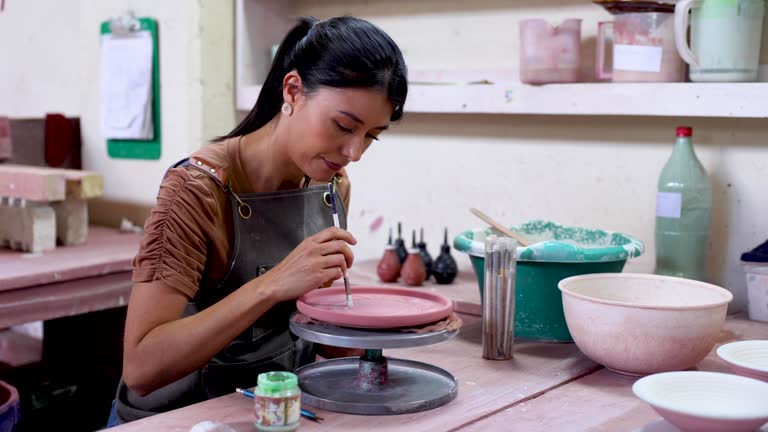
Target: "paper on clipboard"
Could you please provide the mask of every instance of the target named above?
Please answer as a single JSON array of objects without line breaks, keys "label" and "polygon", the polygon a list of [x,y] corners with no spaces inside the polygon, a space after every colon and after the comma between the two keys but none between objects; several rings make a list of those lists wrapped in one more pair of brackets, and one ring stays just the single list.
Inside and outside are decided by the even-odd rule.
[{"label": "paper on clipboard", "polygon": [[139,31],[125,35],[103,34],[101,44],[101,116],[103,137],[109,139],[153,140],[154,136],[152,109],[153,40],[149,31]]}]

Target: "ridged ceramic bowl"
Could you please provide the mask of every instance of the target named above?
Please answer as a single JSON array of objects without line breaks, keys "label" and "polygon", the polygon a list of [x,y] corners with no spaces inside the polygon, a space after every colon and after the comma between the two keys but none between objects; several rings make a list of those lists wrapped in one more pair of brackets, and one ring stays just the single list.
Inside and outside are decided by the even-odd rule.
[{"label": "ridged ceramic bowl", "polygon": [[735,373],[768,382],[768,340],[745,340],[726,344],[719,347],[716,352],[719,357],[727,363]]},{"label": "ridged ceramic bowl", "polygon": [[669,422],[684,431],[709,432],[753,432],[768,421],[768,383],[736,375],[712,372],[691,371],[659,373],[639,379],[633,386],[633,391],[637,397],[649,404],[663,417]]},{"label": "ridged ceramic bowl", "polygon": [[726,315],[728,303],[734,298],[729,291],[711,284],[680,278],[647,274],[616,273],[583,275],[563,279],[558,285],[562,293],[564,315],[570,332],[579,349],[591,359],[616,372],[631,375],[644,375],[661,372],[683,370],[694,366],[710,352],[718,337]]}]

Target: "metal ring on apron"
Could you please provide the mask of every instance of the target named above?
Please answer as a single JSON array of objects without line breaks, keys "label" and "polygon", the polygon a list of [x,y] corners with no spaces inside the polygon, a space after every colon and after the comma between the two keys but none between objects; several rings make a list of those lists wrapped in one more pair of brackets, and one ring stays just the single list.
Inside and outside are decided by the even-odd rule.
[{"label": "metal ring on apron", "polygon": [[[330,181],[333,185],[334,192],[338,195],[338,193],[337,184],[341,183],[343,177],[337,174],[335,174]],[[325,192],[323,196],[324,203],[325,203],[327,207],[331,208],[332,206],[330,192]]]},{"label": "metal ring on apron", "polygon": [[248,219],[252,214],[252,210],[248,204],[243,203],[239,205],[238,209],[239,215],[245,219]]},{"label": "metal ring on apron", "polygon": [[238,203],[238,212],[243,219],[248,219],[252,215],[252,211],[250,206],[246,203],[242,201],[238,195],[228,187],[229,193],[235,198]]}]

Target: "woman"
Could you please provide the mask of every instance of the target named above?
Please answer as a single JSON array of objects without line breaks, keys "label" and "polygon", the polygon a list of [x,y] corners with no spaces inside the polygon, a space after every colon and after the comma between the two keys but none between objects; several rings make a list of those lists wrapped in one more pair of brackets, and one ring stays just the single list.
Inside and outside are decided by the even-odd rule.
[{"label": "woman", "polygon": [[164,178],[138,254],[134,260],[133,287],[126,320],[123,375],[109,424],[128,422],[254,385],[259,372],[274,370],[293,370],[313,361],[317,348],[288,332],[288,321],[297,297],[341,277],[354,260],[350,247],[357,242],[347,231],[334,227],[327,197],[327,182],[334,181],[345,205],[339,209],[343,227],[350,186],[343,167],[359,160],[370,144],[394,121],[400,120],[407,92],[406,68],[399,48],[383,31],[366,21],[346,16],[323,21],[302,18],[283,40],[252,112],[230,133],[171,168]]}]

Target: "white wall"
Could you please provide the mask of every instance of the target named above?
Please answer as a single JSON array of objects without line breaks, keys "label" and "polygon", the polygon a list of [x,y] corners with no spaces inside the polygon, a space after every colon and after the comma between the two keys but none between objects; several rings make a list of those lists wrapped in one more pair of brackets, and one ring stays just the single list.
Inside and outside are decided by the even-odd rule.
[{"label": "white wall", "polygon": [[201,65],[201,75],[199,84],[202,88],[202,139],[206,141],[229,132],[235,126],[234,93],[235,66],[234,61],[234,2],[217,0],[199,0],[199,30],[201,34],[201,50],[202,56],[198,60]]},{"label": "white wall", "polygon": [[[648,246],[645,255],[627,264],[626,271],[652,272],[654,268],[654,219],[656,180],[674,145],[674,127],[684,124],[693,126],[696,149],[714,182],[713,234],[709,265],[713,280],[736,293],[732,309],[742,309],[745,299],[745,280],[738,261],[739,254],[768,238],[768,202],[765,188],[768,184],[768,120],[731,119],[467,115],[409,115],[371,148],[362,161],[349,169],[353,184],[351,229],[361,242],[355,251],[358,258],[379,257],[386,240],[386,228],[402,221],[410,239],[410,230],[424,227],[431,253],[437,254],[443,227],[448,227],[451,237],[460,231],[484,225],[467,211],[474,206],[510,225],[539,217],[569,224],[616,230],[640,237]],[[347,0],[297,1],[296,13],[322,17],[347,14],[368,18],[390,33],[403,50],[409,69],[517,69],[518,19],[529,17],[547,17],[554,23],[570,17],[582,18],[582,69],[588,80],[592,78],[596,24],[612,17],[597,5],[575,0],[508,1],[402,0],[360,2]],[[469,258],[453,251],[462,268],[469,268]],[[384,218],[383,229],[373,232],[369,226],[380,217]],[[763,58],[767,58],[768,43],[764,43]]]},{"label": "white wall", "polygon": [[[536,218],[555,220],[562,223],[616,230],[637,236],[646,242],[647,253],[627,265],[626,271],[652,272],[654,267],[654,216],[656,181],[674,143],[674,127],[679,124],[693,125],[697,152],[714,182],[713,234],[709,265],[715,281],[733,289],[741,301],[744,296],[744,279],[738,263],[739,254],[768,237],[768,204],[764,189],[768,182],[768,147],[765,143],[766,121],[755,120],[671,119],[648,118],[550,117],[523,116],[420,115],[410,116],[373,146],[361,161],[350,169],[353,186],[351,230],[362,240],[355,253],[361,258],[378,256],[385,241],[386,232],[371,232],[369,226],[379,215],[385,219],[385,228],[403,220],[408,231],[423,226],[433,254],[445,225],[453,236],[459,231],[484,225],[468,212],[468,208],[477,206],[505,223],[513,224]],[[464,267],[468,266],[468,259],[457,254]]]},{"label": "white wall", "polygon": [[[232,85],[233,80],[232,9],[230,2],[173,0],[160,1],[148,0],[67,0],[16,0],[6,2],[6,9],[0,16],[0,58],[6,60],[0,68],[0,113],[13,117],[41,117],[51,111],[81,117],[84,168],[105,173],[105,197],[114,200],[150,204],[154,201],[160,179],[168,166],[200,146],[215,134],[230,129],[234,121]],[[144,161],[109,158],[105,143],[100,134],[99,103],[99,26],[102,21],[132,10],[139,16],[148,16],[159,20],[162,137],[161,160]],[[209,58],[213,67],[204,67],[204,57]]]},{"label": "white wall", "polygon": [[[5,11],[0,14],[0,58],[2,62],[0,69],[0,113],[14,117],[39,117],[49,111],[78,116],[81,111],[80,94],[84,87],[81,83],[83,68],[79,65],[83,55],[77,48],[80,41],[80,1],[63,2],[39,0],[6,1]],[[41,10],[47,10],[44,15],[39,14]],[[98,33],[98,26],[91,30]],[[44,27],[48,31],[40,31]]]}]

